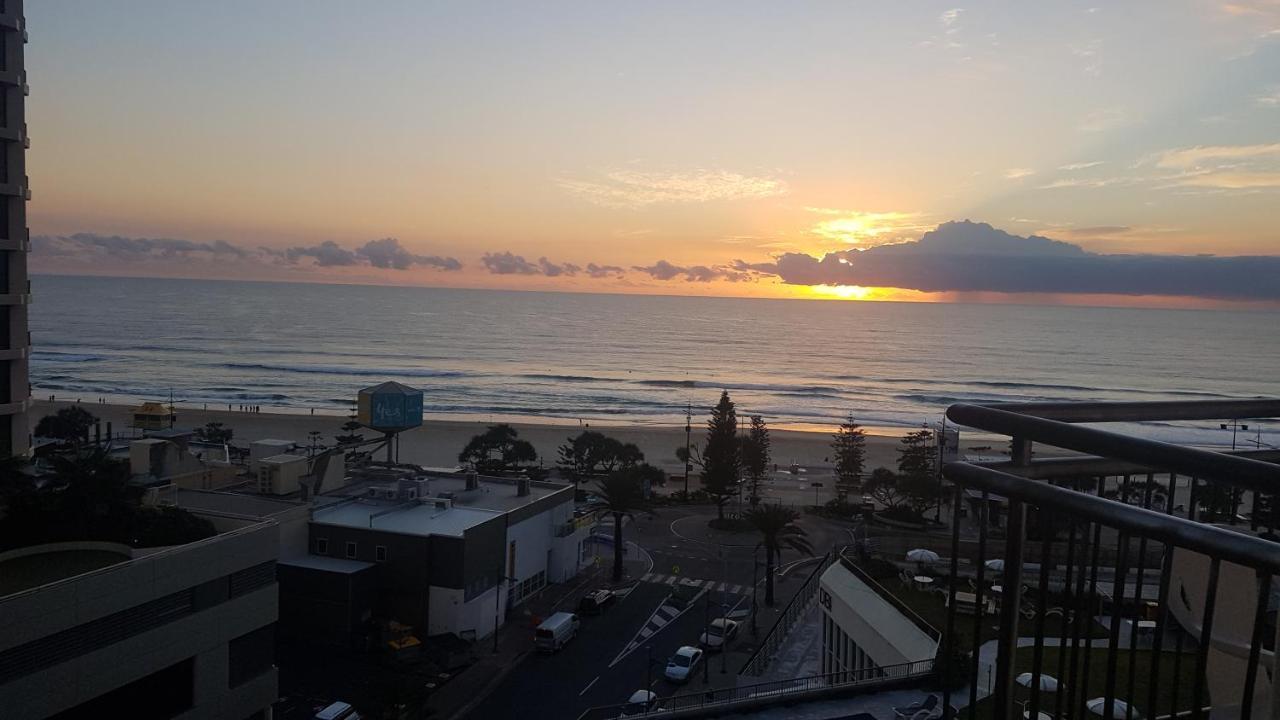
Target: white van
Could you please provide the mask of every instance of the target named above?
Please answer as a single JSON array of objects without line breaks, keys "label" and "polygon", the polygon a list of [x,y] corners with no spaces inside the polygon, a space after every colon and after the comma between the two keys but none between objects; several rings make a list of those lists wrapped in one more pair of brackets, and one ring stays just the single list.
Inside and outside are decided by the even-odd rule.
[{"label": "white van", "polygon": [[576,614],[564,612],[557,612],[546,619],[535,629],[535,648],[541,652],[551,653],[559,650],[575,636],[579,628],[580,622]]}]

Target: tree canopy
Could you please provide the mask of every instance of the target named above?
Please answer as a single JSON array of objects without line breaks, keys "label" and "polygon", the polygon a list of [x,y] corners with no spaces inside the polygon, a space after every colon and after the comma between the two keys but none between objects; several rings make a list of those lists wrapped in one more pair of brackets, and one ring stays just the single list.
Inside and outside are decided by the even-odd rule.
[{"label": "tree canopy", "polygon": [[617,470],[597,481],[596,494],[598,498],[595,504],[595,508],[613,515],[614,525],[614,560],[612,576],[614,582],[620,581],[623,576],[623,517],[633,516],[637,512],[651,512],[651,507],[646,497],[645,484],[652,481],[653,477],[662,475],[662,470],[646,464],[642,464]]},{"label": "tree canopy", "polygon": [[53,438],[66,441],[78,441],[87,439],[89,430],[99,419],[95,416],[80,406],[69,406],[58,409],[54,414],[43,417],[37,424],[34,431],[35,436]]},{"label": "tree canopy", "polygon": [[558,448],[557,468],[576,484],[582,480],[608,474],[620,469],[633,467],[644,461],[644,455],[634,443],[625,443],[596,431],[586,430],[576,436],[568,438],[566,443]]},{"label": "tree canopy", "polygon": [[93,540],[118,542],[138,547],[182,544],[213,535],[216,531],[210,522],[179,508],[143,506],[141,502],[142,489],[130,484],[128,462],[111,457],[99,447],[84,451],[52,456],[52,473],[42,487],[27,483],[6,497],[7,508],[0,526],[0,549],[74,540]]},{"label": "tree canopy", "polygon": [[498,475],[521,470],[527,465],[537,460],[537,453],[532,444],[525,440],[519,439],[517,430],[506,423],[487,427],[484,433],[474,436],[467,444],[458,456],[459,462],[470,466],[479,473]]},{"label": "tree canopy", "polygon": [[225,427],[223,423],[215,421],[211,421],[204,426],[195,430],[195,434],[198,439],[207,442],[224,444],[231,441],[234,434],[233,429]]},{"label": "tree canopy", "polygon": [[761,483],[766,476],[771,459],[770,437],[768,428],[761,415],[752,415],[749,433],[743,438],[741,450],[742,465],[750,480],[750,503],[753,507],[759,503],[761,494]]},{"label": "tree canopy", "polygon": [[865,431],[855,421],[852,415],[849,415],[845,423],[841,424],[833,439],[832,447],[835,455],[835,470],[838,484],[847,488],[857,487],[862,479],[865,462]]},{"label": "tree canopy", "polygon": [[722,392],[719,402],[711,411],[705,447],[702,453],[702,480],[706,491],[716,501],[719,519],[723,519],[724,504],[736,493],[742,466],[740,442],[737,436],[737,420],[735,406],[726,390]]},{"label": "tree canopy", "polygon": [[779,504],[762,504],[751,508],[746,515],[748,522],[757,529],[761,536],[761,545],[766,549],[766,595],[765,604],[771,607],[774,603],[774,567],[784,548],[792,548],[802,553],[812,555],[813,549],[805,531],[795,523],[801,515],[793,509]]}]

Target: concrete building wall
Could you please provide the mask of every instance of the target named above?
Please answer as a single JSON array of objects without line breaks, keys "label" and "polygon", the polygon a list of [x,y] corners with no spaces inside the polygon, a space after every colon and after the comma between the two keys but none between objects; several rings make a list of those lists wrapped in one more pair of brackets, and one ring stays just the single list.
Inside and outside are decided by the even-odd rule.
[{"label": "concrete building wall", "polygon": [[30,423],[28,414],[31,406],[28,366],[30,351],[27,307],[31,300],[27,268],[27,259],[30,243],[26,219],[26,203],[29,190],[25,166],[25,149],[29,142],[25,120],[26,75],[24,63],[25,25],[22,0],[7,0],[0,15],[0,92],[3,96],[0,114],[0,457],[27,454],[30,444]]},{"label": "concrete building wall", "polygon": [[277,590],[273,574],[278,542],[274,523],[263,523],[188,545],[174,547],[103,569],[0,598],[0,704],[13,717],[41,718],[75,707],[180,662],[193,658],[192,702],[181,718],[245,717],[270,707],[276,696],[276,673],[269,663],[243,683],[230,687],[228,646],[235,639],[271,625],[277,620]]}]

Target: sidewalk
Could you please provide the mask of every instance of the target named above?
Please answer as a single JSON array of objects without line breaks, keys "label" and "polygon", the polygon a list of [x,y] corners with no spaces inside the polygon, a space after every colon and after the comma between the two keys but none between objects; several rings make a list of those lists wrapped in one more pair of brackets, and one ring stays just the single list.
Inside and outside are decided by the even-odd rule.
[{"label": "sidewalk", "polygon": [[[602,587],[611,587],[612,551],[609,547],[607,560],[603,554],[599,566],[591,565],[568,583],[548,585],[542,592],[513,610],[498,633],[498,646],[495,653],[492,636],[479,640],[474,647],[478,659],[432,695],[426,703],[426,717],[448,720],[461,720],[480,701],[506,678],[534,648],[534,619],[540,620],[557,611],[573,611],[579,598],[587,591]],[[624,585],[635,584],[647,564],[642,558],[627,557],[624,563]],[[633,548],[630,555],[640,555]]]}]

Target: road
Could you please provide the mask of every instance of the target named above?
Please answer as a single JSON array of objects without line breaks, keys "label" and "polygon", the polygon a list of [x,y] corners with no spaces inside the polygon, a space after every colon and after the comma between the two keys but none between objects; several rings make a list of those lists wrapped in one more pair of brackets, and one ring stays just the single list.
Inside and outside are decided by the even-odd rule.
[{"label": "road", "polygon": [[[736,684],[737,673],[772,625],[776,610],[760,614],[758,638],[748,631],[756,535],[747,533],[733,535],[706,533],[706,521],[713,507],[667,508],[652,516],[640,516],[623,531],[625,539],[638,543],[654,558],[653,570],[639,579],[625,597],[601,616],[583,618],[579,637],[555,655],[530,654],[468,717],[472,718],[523,717],[574,718],[589,707],[622,703],[646,684],[661,697]],[[696,645],[707,616],[717,617],[722,601],[742,622],[740,636],[725,654],[708,654],[705,676],[701,669],[687,685],[677,686],[662,678],[666,659],[682,645]],[[671,583],[693,581],[707,590],[692,607],[673,619],[654,615],[671,591]],[[842,526],[815,518],[801,520],[820,555],[835,543],[848,542],[849,536]],[[784,607],[809,573],[803,568],[776,582],[776,609]],[[801,556],[790,553],[783,562],[801,560]],[[762,607],[765,594],[761,586],[758,600]],[[762,586],[763,567],[755,573]]]}]

